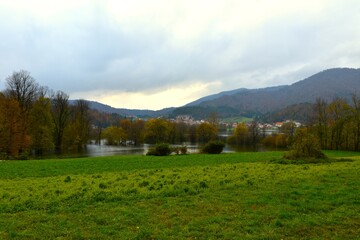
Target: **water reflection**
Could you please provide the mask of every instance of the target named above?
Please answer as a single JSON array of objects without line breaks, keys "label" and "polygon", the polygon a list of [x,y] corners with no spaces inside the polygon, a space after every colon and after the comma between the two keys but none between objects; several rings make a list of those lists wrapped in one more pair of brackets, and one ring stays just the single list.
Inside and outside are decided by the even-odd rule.
[{"label": "water reflection", "polygon": [[[126,155],[145,155],[148,151],[151,148],[155,146],[151,144],[143,144],[136,146],[111,146],[103,144],[99,145],[93,144],[88,144],[85,153],[84,151],[84,155],[91,157],[100,156]],[[195,144],[185,143],[182,145],[171,145],[171,147],[179,146],[183,146],[183,145],[187,146],[188,152],[191,153],[197,153],[199,150],[199,145]]]},{"label": "water reflection", "polygon": [[[103,144],[101,145],[92,144],[88,144],[86,151],[81,154],[81,156],[93,157],[98,156],[103,156],[126,155],[145,155],[151,147],[155,146],[151,144],[144,144],[136,146],[111,146]],[[232,146],[227,144],[224,149],[224,152],[256,152],[267,151],[282,150],[280,149],[276,149],[270,148],[260,145],[254,148],[247,146]],[[188,142],[181,144],[175,145],[171,145],[171,147],[180,146],[187,146],[188,152],[191,153],[198,153],[201,145]]]}]

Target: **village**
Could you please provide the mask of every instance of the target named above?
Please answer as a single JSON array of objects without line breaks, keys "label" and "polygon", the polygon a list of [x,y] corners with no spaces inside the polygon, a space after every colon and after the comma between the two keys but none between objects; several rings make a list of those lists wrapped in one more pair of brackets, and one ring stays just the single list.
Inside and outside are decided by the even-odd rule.
[{"label": "village", "polygon": [[[281,122],[269,123],[263,123],[254,121],[240,122],[227,123],[223,122],[220,119],[219,123],[219,127],[222,131],[223,132],[233,132],[235,128],[236,129],[239,124],[245,124],[247,128],[249,128],[256,124],[256,128],[266,136],[269,135],[276,134],[280,132],[280,130],[285,124],[290,125],[294,128],[298,128],[302,126],[303,125],[299,122],[291,120],[286,120]],[[173,121],[177,123],[184,123],[188,125],[200,125],[201,123],[208,122],[207,120],[196,120],[192,117],[189,115],[180,115],[175,118],[170,120]]]}]

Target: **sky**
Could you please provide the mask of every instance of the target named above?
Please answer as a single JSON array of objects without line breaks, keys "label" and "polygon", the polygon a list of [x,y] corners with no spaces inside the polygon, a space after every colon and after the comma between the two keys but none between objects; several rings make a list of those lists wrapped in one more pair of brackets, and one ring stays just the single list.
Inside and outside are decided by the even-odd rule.
[{"label": "sky", "polygon": [[220,92],[240,88],[260,88],[294,83],[323,70],[336,67],[360,68],[360,0],[354,0],[203,0],[57,0],[0,0],[0,89],[5,89],[7,77],[15,71],[28,70],[40,85],[65,92],[73,99],[84,99],[96,101],[118,108],[143,109],[157,110],[162,108],[182,106],[201,97]]}]

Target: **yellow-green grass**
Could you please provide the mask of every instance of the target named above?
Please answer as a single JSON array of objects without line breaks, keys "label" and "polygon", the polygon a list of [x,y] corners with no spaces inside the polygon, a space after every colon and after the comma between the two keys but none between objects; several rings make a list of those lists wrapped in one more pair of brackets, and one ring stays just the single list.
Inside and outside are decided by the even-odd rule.
[{"label": "yellow-green grass", "polygon": [[0,239],[357,239],[360,235],[360,158],[358,153],[328,151],[327,156],[342,160],[319,164],[276,164],[271,161],[281,158],[283,152],[251,153],[241,153],[214,155],[193,155],[160,157],[126,156],[56,160],[0,162]]}]

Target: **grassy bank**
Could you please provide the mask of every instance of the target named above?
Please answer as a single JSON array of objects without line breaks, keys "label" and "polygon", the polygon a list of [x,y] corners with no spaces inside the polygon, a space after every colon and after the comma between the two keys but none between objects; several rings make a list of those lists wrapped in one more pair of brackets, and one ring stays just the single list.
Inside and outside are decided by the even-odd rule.
[{"label": "grassy bank", "polygon": [[[273,160],[281,158],[282,152],[268,152],[264,153],[244,153],[213,155],[197,155],[158,157],[132,156],[30,161],[0,162],[0,239],[189,239],[356,239],[360,233],[360,197],[360,159],[356,158],[357,153],[345,152],[327,152],[328,156],[335,158],[345,158],[341,161],[324,164],[286,165],[269,163]],[[348,161],[345,157],[351,157],[354,161]]]}]

